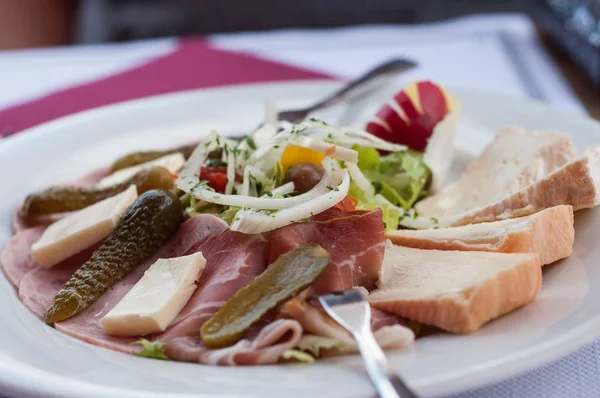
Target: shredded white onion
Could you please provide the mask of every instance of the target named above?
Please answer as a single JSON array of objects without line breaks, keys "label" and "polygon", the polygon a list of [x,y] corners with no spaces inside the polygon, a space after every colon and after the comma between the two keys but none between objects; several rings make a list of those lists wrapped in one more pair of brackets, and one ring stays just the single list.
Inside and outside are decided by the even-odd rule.
[{"label": "shredded white onion", "polygon": [[339,146],[323,141],[304,136],[301,136],[293,141],[293,144],[311,149],[323,153],[332,158],[349,162],[356,163],[358,160],[358,153],[357,151]]},{"label": "shredded white onion", "polygon": [[235,175],[236,171],[235,166],[236,162],[235,161],[235,155],[232,148],[227,148],[227,181],[225,191],[226,194],[232,194],[235,181]]},{"label": "shredded white onion", "polygon": [[328,189],[328,193],[321,195],[310,200],[282,210],[269,214],[253,210],[241,210],[237,213],[234,221],[231,226],[232,230],[250,234],[255,234],[270,231],[302,220],[324,211],[332,207],[344,199],[348,193],[350,185],[350,176],[346,170],[332,172],[331,179],[337,182],[331,186],[337,187],[332,190]]},{"label": "shredded white onion", "polygon": [[368,197],[373,196],[375,193],[374,189],[371,183],[364,175],[361,171],[356,163],[347,163],[346,166],[351,176],[353,182],[356,183],[359,188],[365,192]]},{"label": "shredded white onion", "polygon": [[282,185],[270,191],[273,196],[280,195],[286,195],[291,193],[294,192],[295,188],[295,184],[293,182],[289,182],[287,183]]},{"label": "shredded white onion", "polygon": [[330,191],[328,186],[333,186],[336,182],[332,181],[334,176],[334,167],[332,164],[333,160],[326,158],[323,162],[325,173],[319,183],[309,191],[300,195],[288,198],[259,198],[247,195],[228,195],[218,193],[211,189],[198,184],[198,174],[194,174],[193,170],[201,168],[202,161],[197,160],[202,157],[202,152],[195,151],[184,168],[177,182],[178,188],[191,194],[196,198],[211,203],[223,205],[256,209],[284,209],[305,202],[322,195]]}]

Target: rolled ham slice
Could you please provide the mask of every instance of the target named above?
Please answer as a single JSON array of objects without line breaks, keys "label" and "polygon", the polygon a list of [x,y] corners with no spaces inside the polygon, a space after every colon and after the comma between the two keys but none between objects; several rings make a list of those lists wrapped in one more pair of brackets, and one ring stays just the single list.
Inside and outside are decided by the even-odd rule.
[{"label": "rolled ham slice", "polygon": [[435,326],[453,333],[470,333],[478,330],[482,325],[491,320],[527,304],[535,298],[541,286],[542,277],[540,257],[536,254],[444,251],[416,249],[393,245],[387,242],[379,288],[371,293],[367,298],[373,307],[394,313],[409,319]]},{"label": "rolled ham slice", "polygon": [[385,236],[395,244],[403,246],[421,249],[498,252],[505,253],[536,253],[540,255],[543,264],[548,264],[567,257],[572,254],[575,234],[574,228],[573,207],[562,205],[549,208],[529,216],[513,219],[455,227],[423,230],[402,230],[388,231]]}]

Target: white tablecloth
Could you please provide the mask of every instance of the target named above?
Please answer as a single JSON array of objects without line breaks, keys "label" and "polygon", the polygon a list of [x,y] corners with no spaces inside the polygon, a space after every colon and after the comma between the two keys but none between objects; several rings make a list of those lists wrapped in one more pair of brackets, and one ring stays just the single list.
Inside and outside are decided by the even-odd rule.
[{"label": "white tablecloth", "polygon": [[[431,79],[447,85],[501,93],[516,97],[538,99],[578,113],[585,111],[536,39],[533,25],[526,17],[515,15],[473,17],[440,24],[413,27],[399,26],[376,26],[310,31],[298,30],[217,35],[211,38],[216,46],[228,49],[248,51],[263,57],[306,67],[344,77],[350,77],[391,56],[406,56],[418,61],[419,67],[399,79],[405,82],[421,78]],[[0,52],[0,108],[23,102],[49,92],[109,75],[171,51],[176,43],[172,38],[125,44],[114,44],[53,49]],[[557,362],[493,385],[460,394],[456,397],[600,397],[599,369],[600,343],[594,343]]]}]

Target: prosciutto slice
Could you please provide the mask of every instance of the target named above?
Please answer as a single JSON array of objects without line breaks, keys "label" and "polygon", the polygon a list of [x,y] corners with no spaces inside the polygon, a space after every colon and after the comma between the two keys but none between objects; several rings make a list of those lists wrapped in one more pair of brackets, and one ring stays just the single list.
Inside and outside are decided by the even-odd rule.
[{"label": "prosciutto slice", "polygon": [[356,286],[362,286],[369,290],[375,288],[375,283],[378,279],[385,248],[385,236],[381,210],[379,209],[367,212],[345,212],[333,209],[309,222],[289,225],[274,231],[271,239],[270,262],[274,261],[281,255],[301,245],[312,243],[319,244],[330,253],[331,257],[330,263],[323,273],[311,287],[311,294],[324,294],[332,291],[346,289]]},{"label": "prosciutto slice", "polygon": [[201,326],[237,291],[248,284],[252,279],[264,271],[267,263],[269,244],[268,235],[247,235],[227,230],[222,235],[213,237],[205,242],[194,247],[187,255],[200,250],[207,261],[195,293],[184,308],[165,333],[159,339],[167,343],[166,354],[171,358],[191,362],[200,362],[207,349],[201,344],[199,331]]},{"label": "prosciutto slice", "polygon": [[[282,309],[282,316],[297,320],[306,332],[311,333],[298,342],[300,347],[306,347],[311,345],[318,344],[319,339],[314,339],[315,336],[322,337],[329,339],[329,347],[324,354],[329,355],[336,355],[358,351],[352,335],[325,313],[302,300],[296,298],[287,302]],[[406,322],[401,318],[380,310],[372,309],[371,328],[378,343],[383,349],[394,349],[403,348],[409,345],[414,341],[415,335],[413,331],[405,326]]]},{"label": "prosciutto slice", "polygon": [[8,281],[17,289],[24,275],[39,266],[31,255],[31,246],[40,238],[46,228],[41,226],[33,228],[26,229],[16,233],[7,243],[0,257],[0,265]]}]

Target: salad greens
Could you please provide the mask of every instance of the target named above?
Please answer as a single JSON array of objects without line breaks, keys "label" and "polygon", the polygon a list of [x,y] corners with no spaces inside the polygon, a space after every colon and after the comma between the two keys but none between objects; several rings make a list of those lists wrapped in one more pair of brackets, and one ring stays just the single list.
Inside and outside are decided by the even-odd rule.
[{"label": "salad greens", "polygon": [[409,150],[393,153],[382,157],[378,151],[372,148],[365,148],[355,145],[351,148],[357,151],[359,155],[358,166],[365,176],[371,181],[376,193],[382,195],[393,204],[407,210],[411,208],[416,202],[427,194],[427,186],[431,177],[431,172],[424,162],[422,153]]},{"label": "salad greens", "polygon": [[294,349],[291,349],[284,351],[282,355],[282,358],[286,360],[294,360],[298,362],[309,364],[311,364],[314,362],[315,358],[311,355],[302,351]]},{"label": "salad greens", "polygon": [[143,346],[143,350],[135,355],[139,355],[137,356],[152,358],[156,359],[169,360],[169,359],[164,352],[164,347],[166,343],[159,341],[150,341],[146,339],[142,338],[136,341],[131,344],[135,344]]},{"label": "salad greens", "polygon": [[[234,141],[213,133],[196,148],[186,163],[177,180],[181,201],[189,217],[208,212],[217,215],[227,222],[232,230],[245,233],[260,233],[305,220],[334,206],[348,211],[382,209],[386,230],[397,229],[417,201],[426,195],[432,172],[424,163],[422,153],[409,150],[404,146],[392,144],[357,128],[334,126],[315,120],[306,120],[298,124],[282,122],[272,125],[265,125],[240,141]],[[306,192],[298,193],[295,184],[305,177],[288,175],[288,170],[300,164],[318,164],[323,173],[319,182]],[[379,151],[386,151],[387,155],[382,155]]]}]

